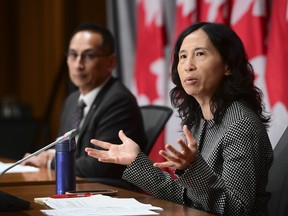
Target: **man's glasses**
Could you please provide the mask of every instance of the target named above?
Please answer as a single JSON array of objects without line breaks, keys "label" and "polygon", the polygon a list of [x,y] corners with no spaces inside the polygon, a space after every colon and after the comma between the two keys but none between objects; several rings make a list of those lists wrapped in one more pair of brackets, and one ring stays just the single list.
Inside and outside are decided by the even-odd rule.
[{"label": "man's glasses", "polygon": [[110,55],[104,54],[97,54],[93,51],[84,51],[84,52],[79,54],[75,51],[71,51],[73,50],[69,51],[68,50],[67,56],[68,60],[72,61],[76,61],[78,58],[79,57],[81,58],[79,59],[85,62],[90,62],[96,59],[97,58],[102,57],[106,57]]}]

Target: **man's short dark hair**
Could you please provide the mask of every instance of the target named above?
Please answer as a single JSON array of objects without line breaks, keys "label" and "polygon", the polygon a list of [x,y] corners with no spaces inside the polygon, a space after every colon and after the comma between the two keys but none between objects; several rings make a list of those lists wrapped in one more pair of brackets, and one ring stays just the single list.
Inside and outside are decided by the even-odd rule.
[{"label": "man's short dark hair", "polygon": [[81,23],[73,32],[70,38],[70,42],[71,40],[75,34],[81,31],[88,31],[95,32],[101,35],[103,39],[102,49],[105,54],[111,54],[115,52],[115,41],[114,37],[110,31],[105,27],[93,22],[84,22],[86,23]]}]

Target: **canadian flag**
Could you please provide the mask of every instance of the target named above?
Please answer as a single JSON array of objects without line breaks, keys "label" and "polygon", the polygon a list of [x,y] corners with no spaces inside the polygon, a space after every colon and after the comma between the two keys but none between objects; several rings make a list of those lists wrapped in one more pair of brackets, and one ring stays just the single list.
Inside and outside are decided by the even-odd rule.
[{"label": "canadian flag", "polygon": [[228,0],[201,0],[199,1],[198,2],[198,12],[199,10],[198,17],[198,21],[205,21],[212,22],[223,23],[228,24],[229,18],[229,13]]},{"label": "canadian flag", "polygon": [[[266,55],[267,22],[268,22],[267,8],[268,4],[267,0],[252,0],[248,1],[234,0],[232,6],[232,11],[230,23],[231,26],[235,31],[241,39],[245,47],[250,63],[252,64],[256,74],[256,78],[255,83],[264,93],[266,96],[265,77]],[[264,97],[265,103],[267,105],[267,97]]]},{"label": "canadian flag", "polygon": [[[165,105],[166,103],[167,86],[169,74],[165,61],[164,49],[165,47],[165,31],[163,21],[164,9],[162,0],[139,0],[137,3],[137,24],[136,47],[135,70],[136,96],[140,105],[154,104]],[[158,154],[159,150],[164,148],[164,132],[162,132],[152,149],[149,155],[150,159],[154,161],[162,161],[165,159]]]},{"label": "canadian flag", "polygon": [[[270,98],[270,94],[273,90],[271,89],[268,93],[267,90],[266,81],[272,82],[274,86],[278,86],[284,91],[284,86],[280,86],[281,81],[275,79],[275,74],[281,71],[273,69],[273,77],[269,78],[265,75],[266,69],[266,62],[267,60],[266,55],[267,51],[268,23],[269,18],[268,15],[268,0],[249,0],[251,1],[234,0],[232,6],[232,10],[230,24],[231,26],[239,36],[242,40],[246,49],[250,63],[252,64],[256,74],[255,84],[263,91],[264,95],[263,99],[266,106],[266,111],[271,111],[268,100]],[[280,134],[276,134],[269,130],[269,135],[273,146],[275,146],[278,140],[286,127],[282,130],[278,126],[278,132],[279,128],[281,132]],[[282,45],[282,49],[279,48],[278,53],[279,51],[284,59],[283,50],[283,43]],[[272,118],[271,129],[275,124],[275,119]],[[275,34],[274,30],[269,30],[270,34]],[[280,118],[279,113],[277,113],[275,117]],[[271,60],[274,62],[276,56],[275,56]],[[287,126],[288,121],[284,124]],[[277,65],[281,68],[283,66]]]},{"label": "canadian flag", "polygon": [[288,36],[288,0],[273,0],[272,3],[273,4],[271,16],[269,33],[267,53],[267,67],[266,71],[265,78],[269,100],[269,107],[272,112],[272,125],[270,131],[272,144],[276,144],[279,139],[288,125],[288,94],[287,88],[288,74],[287,70],[288,66],[288,44],[287,40]]},{"label": "canadian flag", "polygon": [[[171,50],[173,53],[173,49],[178,36],[185,28],[196,22],[197,16],[197,0],[176,0],[175,15],[175,19],[173,35],[173,41],[171,44]],[[180,148],[177,143],[177,140],[182,137],[181,119],[178,117],[178,113],[177,110],[173,110],[173,114],[170,118],[166,126],[166,142],[172,145],[176,148],[180,150]],[[169,87],[169,92],[174,86],[174,85],[171,80],[170,76],[168,81]],[[169,101],[169,106],[171,106],[170,100],[171,99],[167,98],[167,101]]]},{"label": "canadian flag", "polygon": [[175,42],[177,38],[180,33],[187,27],[192,24],[196,22],[197,16],[197,12],[196,14],[197,8],[197,0],[188,0],[190,1],[184,0],[176,0],[175,15],[176,18],[174,19],[176,20],[174,28],[174,40]]}]

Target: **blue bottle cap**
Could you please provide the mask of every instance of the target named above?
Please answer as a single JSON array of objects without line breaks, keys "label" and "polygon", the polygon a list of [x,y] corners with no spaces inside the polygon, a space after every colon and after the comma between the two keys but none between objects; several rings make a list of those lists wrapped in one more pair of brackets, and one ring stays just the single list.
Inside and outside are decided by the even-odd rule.
[{"label": "blue bottle cap", "polygon": [[68,139],[56,144],[56,152],[64,152],[75,151],[76,147],[76,145],[75,138],[71,138],[73,139]]}]

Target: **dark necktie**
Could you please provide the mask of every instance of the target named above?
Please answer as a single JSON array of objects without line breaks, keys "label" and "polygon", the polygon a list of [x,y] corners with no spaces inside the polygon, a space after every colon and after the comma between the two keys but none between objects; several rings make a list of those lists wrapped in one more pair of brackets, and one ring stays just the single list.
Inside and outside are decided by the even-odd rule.
[{"label": "dark necktie", "polygon": [[73,128],[77,128],[78,130],[79,126],[79,125],[83,116],[83,112],[86,105],[84,101],[82,100],[78,103],[78,107],[77,105],[73,118],[72,123]]}]

